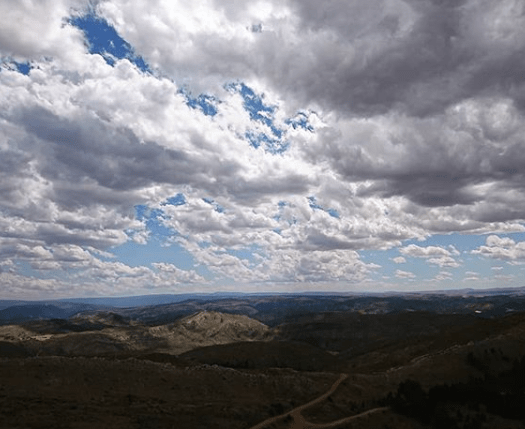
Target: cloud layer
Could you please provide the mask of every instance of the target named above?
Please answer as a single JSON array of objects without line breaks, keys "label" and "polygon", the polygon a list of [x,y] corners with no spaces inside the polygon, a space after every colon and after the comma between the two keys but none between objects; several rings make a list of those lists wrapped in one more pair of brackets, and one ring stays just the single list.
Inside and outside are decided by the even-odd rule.
[{"label": "cloud layer", "polygon": [[[257,1],[252,3],[210,0],[195,5],[177,1],[132,2],[117,0],[60,0],[0,7],[0,278],[8,296],[55,296],[77,294],[131,294],[154,290],[206,290],[235,287],[250,290],[383,287],[425,279],[408,265],[422,260],[432,269],[447,269],[435,274],[434,281],[475,278],[466,256],[516,264],[523,260],[521,234],[525,229],[525,81],[525,4],[524,0],[439,2],[435,1],[372,0],[367,2]],[[117,50],[102,52],[74,17],[85,17],[115,30],[135,54],[118,56]],[[146,251],[153,242],[179,249],[181,259],[140,264],[126,263],[116,257],[120,246],[133,245],[134,252]],[[489,235],[485,244],[462,249],[411,242],[446,234]],[[363,252],[395,251],[392,258],[363,258]],[[386,266],[385,259],[404,266]]]}]

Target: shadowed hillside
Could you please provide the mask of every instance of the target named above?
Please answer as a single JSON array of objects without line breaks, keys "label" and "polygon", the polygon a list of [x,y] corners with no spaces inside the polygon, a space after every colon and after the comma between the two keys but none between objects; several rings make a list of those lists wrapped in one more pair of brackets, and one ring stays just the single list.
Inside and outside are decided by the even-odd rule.
[{"label": "shadowed hillside", "polygon": [[[0,427],[52,427],[171,428],[307,428],[309,423],[337,428],[516,428],[523,427],[523,417],[517,404],[523,399],[523,363],[525,359],[525,313],[510,311],[489,313],[495,309],[513,305],[509,296],[457,297],[431,295],[398,297],[285,296],[217,299],[210,301],[191,301],[133,308],[92,309],[56,319],[56,309],[45,308],[36,319],[0,326]],[[49,309],[53,319],[42,318]]]}]

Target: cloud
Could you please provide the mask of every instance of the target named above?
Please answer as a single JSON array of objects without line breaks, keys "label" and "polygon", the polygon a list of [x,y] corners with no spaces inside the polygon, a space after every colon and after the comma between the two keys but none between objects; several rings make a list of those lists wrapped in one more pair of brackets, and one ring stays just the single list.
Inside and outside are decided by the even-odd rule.
[{"label": "cloud", "polygon": [[[336,123],[318,131],[316,140],[305,148],[305,157],[311,162],[326,162],[346,180],[362,183],[357,190],[357,197],[380,196],[388,201],[397,196],[403,197],[407,210],[422,217],[424,210],[432,209],[432,217],[427,220],[420,217],[426,227],[434,230],[457,229],[463,228],[473,230],[485,224],[524,218],[523,189],[518,163],[523,161],[518,148],[523,148],[522,129],[515,120],[524,116],[510,99],[488,99],[483,98],[464,101],[449,108],[444,114],[428,118],[411,117],[394,111],[389,114],[367,118],[338,119]],[[480,135],[478,129],[500,127],[502,131],[495,140],[492,136]],[[489,113],[493,109],[502,111],[501,116]]]},{"label": "cloud", "polygon": [[[522,3],[511,0],[495,2],[466,1],[451,3],[392,1],[380,0],[359,4],[330,1],[321,6],[308,0],[282,2],[262,1],[249,8],[237,2],[205,1],[198,9],[179,2],[158,2],[146,13],[138,2],[100,1],[97,8],[152,65],[181,80],[198,87],[206,83],[218,86],[231,79],[256,79],[303,105],[318,104],[325,109],[368,116],[396,109],[420,116],[441,112],[461,99],[467,99],[482,94],[502,93],[521,102],[523,94],[513,90],[522,86],[519,71],[523,67],[524,31],[525,23],[521,13]],[[501,88],[502,78],[509,84]],[[260,31],[252,32],[254,23]]]},{"label": "cloud", "polygon": [[[41,2],[0,9],[0,256],[11,263],[2,273],[12,290],[37,290],[40,275],[42,293],[63,293],[65,286],[57,272],[71,270],[71,281],[94,293],[141,289],[145,284],[168,289],[170,274],[177,285],[236,281],[248,284],[367,282],[382,266],[362,259],[362,251],[398,248],[402,256],[391,259],[396,265],[417,257],[441,268],[456,268],[463,264],[455,247],[405,245],[407,240],[425,240],[435,234],[490,234],[486,243],[470,253],[514,263],[524,262],[520,242],[494,235],[525,231],[525,149],[525,88],[521,73],[525,64],[525,21],[522,2],[512,0],[451,2],[382,0],[364,2],[258,1],[249,5],[239,1],[206,0],[197,4],[160,0],[147,5],[121,0]],[[195,270],[162,262],[132,267],[108,256],[122,244],[146,245],[157,239],[163,246],[179,246],[196,264]],[[89,14],[113,27],[129,53],[102,57],[72,18]],[[182,194],[185,203],[173,206],[165,202]],[[33,269],[31,276],[12,261],[22,261]],[[415,273],[397,270],[396,277],[410,279]],[[26,74],[12,64],[27,63]],[[149,67],[137,65],[140,56]]]},{"label": "cloud", "polygon": [[194,270],[183,270],[178,268],[172,264],[162,263],[153,263],[152,266],[158,270],[163,281],[168,281],[182,283],[204,283],[205,279],[201,276],[197,274]]},{"label": "cloud", "polygon": [[[86,2],[74,0],[45,0],[34,3],[21,3],[16,8],[5,3],[0,6],[0,16],[2,16],[2,25],[0,31],[0,55],[12,57],[16,59],[33,60],[38,60],[45,56],[63,59],[67,56],[83,50],[83,40],[80,34],[70,27],[64,24],[64,18],[70,15],[71,11],[79,7]],[[74,61],[74,57],[67,60]]]},{"label": "cloud", "polygon": [[478,254],[492,259],[503,260],[511,262],[525,262],[525,242],[516,242],[512,239],[507,237],[500,237],[496,235],[489,235],[486,240],[486,245],[478,247],[477,249],[472,250],[471,254]]},{"label": "cloud", "polygon": [[398,249],[403,255],[407,256],[423,258],[449,256],[450,252],[442,247],[434,246],[430,246],[422,247],[412,244],[405,247]]},{"label": "cloud", "polygon": [[459,254],[453,246],[450,251],[444,248],[436,246],[431,246],[421,247],[411,243],[410,245],[400,248],[399,250],[403,255],[418,258],[424,258],[430,264],[437,265],[443,268],[444,267],[456,268],[461,265],[451,256]]},{"label": "cloud", "polygon": [[441,267],[445,267],[456,268],[462,265],[460,264],[452,258],[450,257],[441,257],[439,258],[431,258],[427,259],[428,263],[440,266]]},{"label": "cloud", "polygon": [[434,278],[433,280],[436,281],[443,281],[452,280],[453,274],[449,272],[445,271],[440,271]]},{"label": "cloud", "polygon": [[395,275],[397,278],[406,279],[412,279],[416,278],[416,275],[414,273],[406,271],[400,270],[399,269],[395,271]]}]

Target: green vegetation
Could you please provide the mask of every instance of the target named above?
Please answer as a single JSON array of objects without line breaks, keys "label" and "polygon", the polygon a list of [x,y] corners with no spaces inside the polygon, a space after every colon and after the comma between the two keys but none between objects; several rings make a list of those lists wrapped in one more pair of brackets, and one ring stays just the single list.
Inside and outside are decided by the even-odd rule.
[{"label": "green vegetation", "polygon": [[[432,387],[426,392],[416,380],[406,380],[399,384],[397,391],[394,395],[389,394],[383,403],[391,406],[398,413],[414,418],[422,423],[439,429],[443,428],[452,429],[456,428],[471,429],[484,427],[488,414],[494,415],[513,420],[525,421],[525,356],[513,361],[511,369],[495,374],[493,369],[478,358],[472,352],[467,355],[468,364],[483,371],[483,375],[479,378],[472,379],[466,383],[445,384]],[[502,360],[510,360],[506,355],[499,355]],[[492,349],[491,353],[496,355],[496,351]]]}]

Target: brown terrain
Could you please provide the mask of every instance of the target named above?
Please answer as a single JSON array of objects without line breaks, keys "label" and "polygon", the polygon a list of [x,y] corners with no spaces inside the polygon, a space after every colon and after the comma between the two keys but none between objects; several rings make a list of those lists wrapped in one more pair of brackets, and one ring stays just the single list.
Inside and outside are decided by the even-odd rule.
[{"label": "brown terrain", "polygon": [[148,323],[110,311],[89,311],[64,319],[36,320],[0,326],[0,428],[243,428],[250,429],[275,428],[303,429],[312,428],[523,428],[525,420],[520,401],[525,398],[525,314],[517,312],[502,317],[480,318],[473,315],[420,312],[374,313],[342,311],[304,313],[271,326],[244,315],[213,311],[199,311],[167,323]]}]

